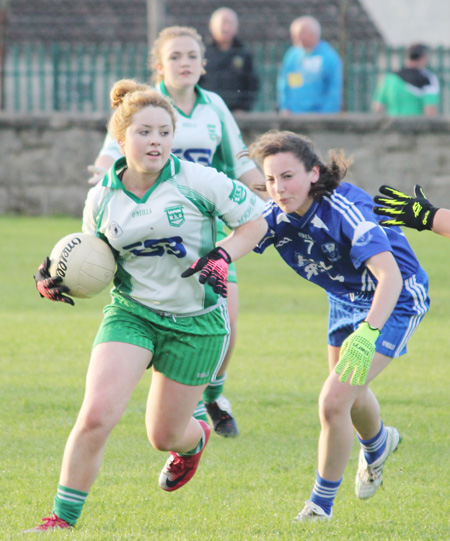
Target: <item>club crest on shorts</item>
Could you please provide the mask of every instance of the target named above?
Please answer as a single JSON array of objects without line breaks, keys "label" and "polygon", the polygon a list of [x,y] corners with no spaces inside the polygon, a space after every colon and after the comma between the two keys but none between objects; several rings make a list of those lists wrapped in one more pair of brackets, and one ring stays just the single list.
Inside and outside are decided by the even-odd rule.
[{"label": "club crest on shorts", "polygon": [[180,227],[185,221],[185,219],[182,205],[176,205],[178,206],[169,207],[164,209],[165,211],[170,225],[176,227]]}]

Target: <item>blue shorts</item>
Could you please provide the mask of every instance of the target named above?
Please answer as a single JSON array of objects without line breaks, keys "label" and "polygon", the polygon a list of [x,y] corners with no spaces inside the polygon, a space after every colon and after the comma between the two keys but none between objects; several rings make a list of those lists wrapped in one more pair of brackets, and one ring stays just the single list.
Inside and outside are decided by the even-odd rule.
[{"label": "blue shorts", "polygon": [[[430,307],[430,300],[428,296],[428,278],[426,273],[421,269],[417,274],[405,280],[401,294],[396,306],[384,326],[376,343],[376,351],[388,357],[395,358],[407,352],[406,344]],[[327,293],[329,302],[328,344],[339,348],[342,343],[359,325],[365,318],[371,306],[373,295],[363,294],[350,294],[347,298],[337,297]]]}]

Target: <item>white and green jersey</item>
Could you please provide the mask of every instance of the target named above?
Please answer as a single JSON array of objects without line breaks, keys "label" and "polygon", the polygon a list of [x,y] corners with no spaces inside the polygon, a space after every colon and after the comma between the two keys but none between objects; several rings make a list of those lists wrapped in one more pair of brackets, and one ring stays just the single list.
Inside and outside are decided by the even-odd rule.
[{"label": "white and green jersey", "polygon": [[203,313],[218,305],[222,300],[210,287],[199,283],[197,273],[188,278],[181,278],[181,273],[195,261],[214,248],[216,236],[216,218],[220,218],[232,229],[261,216],[264,208],[264,202],[239,181],[235,181],[209,167],[205,167],[179,159],[172,154],[155,184],[140,198],[125,189],[120,179],[121,174],[127,167],[125,158],[118,159],[102,181],[89,191],[83,213],[83,231],[104,238],[116,252],[117,270],[114,281],[113,295],[124,295],[152,309],[171,314],[180,315]]},{"label": "white and green jersey", "polygon": [[[156,90],[166,97],[172,104],[176,112],[177,122],[172,151],[178,158],[208,166],[212,166],[232,179],[238,179],[246,172],[256,167],[255,163],[247,158],[237,158],[238,154],[246,148],[239,128],[234,118],[222,99],[217,94],[202,89],[196,85],[197,100],[190,115],[186,115],[173,104],[163,82],[157,85]],[[108,134],[100,153],[116,159],[122,156],[119,146],[115,140]]]}]

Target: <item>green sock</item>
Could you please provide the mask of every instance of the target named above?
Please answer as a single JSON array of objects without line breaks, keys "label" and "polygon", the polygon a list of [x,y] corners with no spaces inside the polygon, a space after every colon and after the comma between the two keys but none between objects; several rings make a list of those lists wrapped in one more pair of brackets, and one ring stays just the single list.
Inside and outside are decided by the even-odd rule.
[{"label": "green sock", "polygon": [[208,422],[207,418],[206,409],[203,400],[200,400],[192,416],[198,420],[201,420],[207,422]]},{"label": "green sock", "polygon": [[58,484],[57,494],[54,500],[53,511],[58,517],[74,526],[81,514],[83,506],[86,500],[88,493],[69,488]]},{"label": "green sock", "polygon": [[198,443],[196,447],[190,451],[184,452],[186,453],[177,453],[179,456],[184,457],[191,456],[198,453],[199,452],[203,449],[205,440],[205,434],[203,428],[202,429],[202,436]]},{"label": "green sock", "polygon": [[215,403],[218,397],[222,394],[225,382],[227,378],[227,374],[225,372],[221,377],[217,377],[215,381],[210,383],[203,393],[203,398],[204,402],[211,403]]}]

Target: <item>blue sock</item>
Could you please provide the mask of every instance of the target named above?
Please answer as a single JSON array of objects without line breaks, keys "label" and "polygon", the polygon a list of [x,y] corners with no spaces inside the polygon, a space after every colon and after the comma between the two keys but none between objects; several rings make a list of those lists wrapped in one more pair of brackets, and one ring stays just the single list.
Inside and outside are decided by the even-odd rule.
[{"label": "blue sock", "polygon": [[365,457],[368,464],[371,464],[381,456],[384,451],[386,447],[387,436],[388,434],[383,422],[381,422],[381,428],[378,434],[374,438],[367,440],[363,440],[357,435],[359,441],[364,452]]},{"label": "blue sock", "polygon": [[320,477],[319,473],[317,471],[316,476],[316,480],[310,499],[313,503],[317,505],[323,509],[327,515],[331,515],[331,511],[337,492],[342,481],[342,478],[338,481],[335,482],[326,480]]}]

